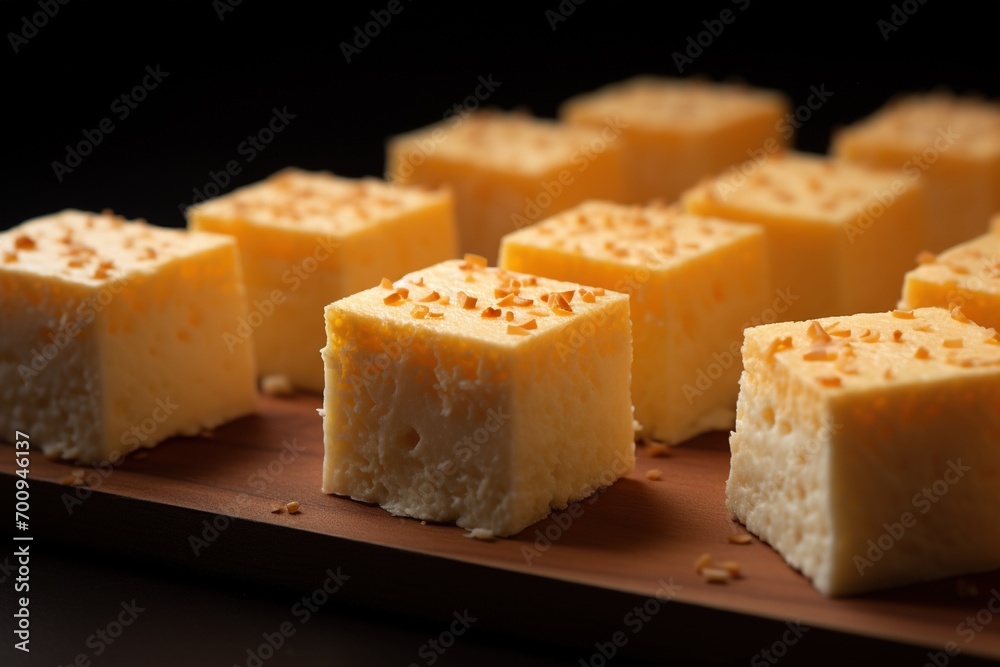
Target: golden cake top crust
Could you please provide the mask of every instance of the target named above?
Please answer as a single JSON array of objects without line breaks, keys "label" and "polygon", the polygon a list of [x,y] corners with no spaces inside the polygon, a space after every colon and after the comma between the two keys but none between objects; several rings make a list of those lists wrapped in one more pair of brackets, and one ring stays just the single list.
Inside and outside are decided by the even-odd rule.
[{"label": "golden cake top crust", "polygon": [[157,227],[148,224],[142,220],[130,221],[109,211],[98,214],[74,210],[65,210],[59,213],[33,219],[0,234],[0,270],[58,278],[71,282],[89,285],[98,285],[134,272],[151,272],[172,261],[208,249],[234,243],[230,238],[215,234]]},{"label": "golden cake top crust", "polygon": [[867,390],[881,386],[919,383],[990,372],[1000,372],[1000,338],[995,330],[982,327],[968,320],[959,307],[952,310],[932,307],[825,318],[813,321],[770,324],[747,329],[745,333],[744,354],[763,358],[766,363],[781,364],[793,374],[804,376],[831,391]]},{"label": "golden cake top crust", "polygon": [[592,121],[619,114],[626,122],[649,129],[661,129],[677,131],[702,131],[722,127],[761,115],[780,115],[787,110],[788,105],[785,97],[778,92],[734,84],[727,84],[698,80],[673,79],[643,76],[607,86],[591,93],[578,96],[568,101],[561,111],[561,116],[572,121]]},{"label": "golden cake top crust", "polygon": [[393,186],[374,178],[351,179],[339,177],[327,172],[310,172],[289,167],[260,182],[243,187],[231,193],[191,207],[189,215],[195,214],[223,222],[240,223],[269,228],[289,229],[332,236],[345,235],[450,199],[450,194],[444,190],[429,190],[418,187]]},{"label": "golden cake top crust", "polygon": [[651,269],[663,269],[681,264],[691,258],[703,255],[739,239],[764,233],[759,226],[682,213],[678,207],[655,204],[647,206],[631,206],[599,201],[589,201],[538,223],[524,228],[507,236],[504,242],[566,253],[629,266],[641,266]]},{"label": "golden cake top crust", "polygon": [[467,254],[465,260],[450,260],[407,275],[394,282],[386,278],[377,286],[342,299],[327,307],[327,318],[334,318],[342,312],[390,321],[396,325],[424,326],[487,342],[513,345],[550,331],[563,329],[569,324],[591,316],[613,302],[629,300],[626,295],[569,282],[553,280],[486,266],[485,258]]}]

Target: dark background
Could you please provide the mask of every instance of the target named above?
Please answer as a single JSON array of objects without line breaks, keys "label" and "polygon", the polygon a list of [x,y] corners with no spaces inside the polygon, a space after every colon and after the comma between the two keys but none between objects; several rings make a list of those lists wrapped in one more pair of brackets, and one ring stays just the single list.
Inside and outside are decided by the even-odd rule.
[{"label": "dark background", "polygon": [[[328,5],[245,1],[219,16],[223,2],[111,4],[70,0],[14,53],[8,33],[24,30],[23,18],[41,11],[37,2],[0,1],[3,124],[0,229],[68,207],[115,211],[164,225],[183,225],[179,209],[234,159],[242,170],[223,190],[250,183],[290,165],[354,176],[382,174],[385,138],[434,121],[476,89],[480,75],[501,83],[487,103],[504,108],[523,106],[549,117],[568,96],[640,73],[679,75],[673,57],[727,8],[737,16],[682,72],[784,90],[798,106],[820,85],[834,95],[798,132],[799,148],[824,152],[832,129],[866,115],[899,92],[942,87],[1000,97],[996,3],[905,2],[912,15],[885,39],[877,22],[904,15],[901,3],[873,2],[863,9],[831,3],[765,4],[759,1],[688,3],[583,2],[553,28],[545,11],[559,11],[559,0],[512,8],[501,2],[447,4],[401,0],[403,9],[348,64],[341,49],[389,0]],[[190,610],[192,622],[208,629],[221,620],[226,630],[214,630],[217,664],[224,664],[233,647],[248,642],[241,627],[248,618],[282,617],[288,601],[255,598],[253,588],[219,589],[188,574],[148,572],[140,562],[103,566],[101,556],[53,547],[38,565],[53,600],[65,594],[59,608],[37,609],[56,631],[48,655],[57,660],[109,614],[106,608],[136,590],[146,591],[172,612],[160,620],[154,643],[162,645],[174,619]],[[298,662],[309,665],[326,652],[344,650],[344,662],[376,664],[391,658],[403,664],[438,626],[343,609],[301,641]],[[515,662],[574,664],[573,654],[494,637],[479,637],[443,664]],[[108,116],[116,128],[60,182],[51,166]],[[115,99],[141,82],[148,65],[170,73],[123,121],[111,108]],[[296,117],[251,163],[237,147],[267,124],[275,107]],[[118,656],[128,661],[145,652],[140,643]],[[142,664],[161,664],[148,654]]]},{"label": "dark background", "polygon": [[[683,71],[716,79],[734,78],[787,92],[795,105],[805,102],[812,86],[824,85],[834,96],[801,128],[797,144],[806,150],[825,151],[831,128],[868,114],[896,92],[946,87],[959,91],[998,95],[996,3],[910,2],[895,5],[915,12],[885,40],[877,22],[893,15],[893,3],[873,2],[862,9],[830,3],[766,4],[758,0],[692,3],[562,2],[575,11],[552,29],[546,10],[558,11],[560,0],[550,0],[512,8],[501,2],[449,4],[399,0],[403,9],[348,64],[340,48],[389,1],[327,4],[243,2],[219,16],[225,2],[112,4],[70,0],[15,53],[6,33],[23,31],[22,17],[41,11],[37,2],[0,2],[0,24],[6,36],[0,48],[8,120],[4,129],[1,228],[67,207],[116,211],[164,225],[183,225],[180,209],[232,159],[242,170],[224,190],[256,181],[289,164],[352,176],[383,173],[383,145],[388,136],[432,122],[476,89],[480,75],[502,83],[487,103],[505,108],[524,106],[549,117],[566,97],[639,73],[679,75],[672,56],[728,8],[737,16]],[[81,164],[58,181],[51,165],[108,116],[116,126]],[[147,66],[159,66],[170,75],[123,121],[111,110],[112,101],[141,82]],[[267,124],[275,106],[297,116],[251,163],[238,152],[238,144]]]}]

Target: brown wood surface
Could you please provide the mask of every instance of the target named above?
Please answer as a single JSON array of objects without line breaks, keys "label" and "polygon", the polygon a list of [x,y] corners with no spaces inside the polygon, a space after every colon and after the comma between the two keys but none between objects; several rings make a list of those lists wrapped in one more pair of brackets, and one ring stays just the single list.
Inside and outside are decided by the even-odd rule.
[{"label": "brown wood surface", "polygon": [[[298,396],[288,399],[260,398],[259,413],[216,430],[209,438],[175,438],[139,457],[132,456],[105,476],[83,467],[92,481],[71,514],[64,507],[79,491],[58,483],[79,467],[47,460],[36,450],[31,457],[32,532],[90,542],[104,550],[163,555],[164,560],[183,561],[237,576],[270,556],[292,565],[305,550],[347,557],[355,546],[365,562],[386,572],[384,597],[392,597],[392,587],[412,591],[437,582],[420,579],[423,569],[474,579],[454,582],[468,587],[491,571],[503,581],[544,581],[588,586],[597,605],[601,592],[642,599],[656,595],[661,579],[681,585],[676,601],[729,618],[728,612],[753,619],[792,620],[817,628],[935,650],[955,641],[964,654],[1000,659],[1000,622],[989,624],[968,644],[955,631],[960,622],[984,608],[994,588],[1000,589],[1000,571],[963,578],[979,591],[961,596],[953,579],[845,600],[827,600],[767,546],[756,541],[746,546],[728,544],[728,535],[744,532],[724,508],[724,484],[729,469],[726,434],[708,434],[672,451],[669,457],[652,459],[641,448],[636,470],[593,500],[581,502],[579,516],[563,529],[550,518],[509,539],[486,542],[466,538],[459,528],[391,516],[379,508],[320,493],[322,433],[318,396]],[[693,568],[694,559],[706,551],[717,560],[739,560],[745,577],[725,585],[705,584]],[[239,528],[227,528],[203,550],[210,557],[181,558],[194,553],[189,541],[216,514],[233,517]],[[273,567],[268,576],[305,588],[312,579],[296,580],[294,567]],[[301,514],[271,513],[275,504],[294,500],[301,503]],[[304,450],[281,464],[282,442],[293,442]],[[0,473],[9,478],[15,469],[13,455],[0,456]],[[656,467],[664,472],[662,481],[648,481],[645,472]],[[548,548],[535,542],[545,532],[556,537]],[[391,572],[405,572],[409,584],[394,582]],[[524,554],[532,548],[536,554],[529,565]]]}]

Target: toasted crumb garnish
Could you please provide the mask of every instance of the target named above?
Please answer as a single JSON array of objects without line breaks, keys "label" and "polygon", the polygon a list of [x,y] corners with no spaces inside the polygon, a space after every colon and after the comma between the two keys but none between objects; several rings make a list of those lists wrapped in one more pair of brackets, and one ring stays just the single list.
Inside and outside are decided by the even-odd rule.
[{"label": "toasted crumb garnish", "polygon": [[447,295],[445,295],[440,297],[439,301],[437,303],[442,306],[446,306],[450,304],[450,297]]},{"label": "toasted crumb garnish", "polygon": [[575,290],[568,290],[558,293],[565,299],[567,303],[571,303],[576,292]]},{"label": "toasted crumb garnish", "polygon": [[426,317],[429,312],[429,308],[424,305],[416,304],[411,311],[411,316],[418,319],[422,319]]},{"label": "toasted crumb garnish", "polygon": [[146,247],[148,248],[144,248],[143,254],[139,259],[156,259],[158,255],[154,249],[150,247]]},{"label": "toasted crumb garnish", "polygon": [[731,578],[735,579],[741,577],[741,570],[739,562],[734,560],[727,560],[729,561],[724,561],[718,564],[718,567],[728,572]]},{"label": "toasted crumb garnish", "polygon": [[428,313],[428,318],[433,319],[443,318],[444,317],[444,313],[440,311],[436,311],[432,310]]},{"label": "toasted crumb garnish", "polygon": [[856,374],[859,372],[856,359],[853,352],[850,348],[846,348],[839,353],[835,362],[835,368],[840,372],[846,374]]},{"label": "toasted crumb garnish", "polygon": [[775,354],[786,349],[791,349],[793,346],[792,336],[788,336],[783,338],[774,338],[769,344],[765,354],[765,357],[769,360],[773,359]]},{"label": "toasted crumb garnish", "polygon": [[17,261],[18,257],[16,252],[4,251],[3,256],[3,263],[12,263]]},{"label": "toasted crumb garnish", "polygon": [[838,376],[816,376],[816,381],[823,386],[833,388],[842,386],[842,379]]},{"label": "toasted crumb garnish", "polygon": [[901,341],[903,335],[902,331],[897,329],[893,331],[893,340],[897,342]]},{"label": "toasted crumb garnish", "polygon": [[471,531],[463,536],[467,538],[489,542],[494,541],[495,537],[494,533],[488,529],[480,528],[472,528]]},{"label": "toasted crumb garnish", "polygon": [[498,308],[488,307],[483,310],[481,316],[484,318],[499,318],[503,312]]},{"label": "toasted crumb garnish", "polygon": [[514,312],[509,310],[504,313],[504,319],[508,322],[512,322],[514,319]]},{"label": "toasted crumb garnish", "polygon": [[409,297],[409,289],[404,287],[398,287],[400,288],[396,288],[396,293],[398,293],[404,299]]},{"label": "toasted crumb garnish", "polygon": [[475,254],[469,253],[464,254],[464,261],[473,267],[478,268],[485,268],[488,262],[486,258]]},{"label": "toasted crumb garnish", "polygon": [[535,319],[531,319],[520,325],[525,329],[530,330],[534,330],[538,328],[537,322]]},{"label": "toasted crumb garnish", "polygon": [[467,294],[461,291],[459,291],[456,296],[458,300],[458,304],[464,309],[475,309],[478,299]]},{"label": "toasted crumb garnish", "polygon": [[515,296],[513,300],[513,305],[517,307],[525,307],[533,305],[533,299],[529,298],[524,298],[519,296]]},{"label": "toasted crumb garnish", "polygon": [[722,568],[710,567],[705,567],[701,573],[707,583],[720,584],[725,584],[729,582],[732,577],[728,571]]},{"label": "toasted crumb garnish", "polygon": [[291,501],[284,506],[289,514],[296,514],[300,513],[300,503],[297,501]]},{"label": "toasted crumb garnish", "polygon": [[915,317],[912,310],[908,310],[894,309],[892,312],[892,316],[901,319],[914,319]]},{"label": "toasted crumb garnish", "polygon": [[654,441],[647,443],[646,452],[652,457],[657,458],[670,456],[670,446],[665,443]]},{"label": "toasted crumb garnish", "polygon": [[923,346],[919,346],[915,352],[914,357],[918,359],[928,359],[930,356],[929,351]]},{"label": "toasted crumb garnish", "polygon": [[420,299],[419,298],[419,302],[424,303],[429,303],[437,301],[441,298],[439,293],[436,291],[432,291]]},{"label": "toasted crumb garnish", "polygon": [[865,333],[862,334],[859,338],[860,341],[866,343],[874,343],[879,341],[880,337],[880,332],[876,331],[872,332],[872,331],[866,329]]},{"label": "toasted crumb garnish", "polygon": [[581,297],[581,301],[588,303],[592,303],[596,302],[596,297],[593,292],[589,291],[590,290],[580,289]]},{"label": "toasted crumb garnish", "polygon": [[529,335],[529,331],[525,327],[520,325],[508,324],[507,329],[507,333],[513,335]]},{"label": "toasted crumb garnish", "polygon": [[276,396],[287,396],[294,393],[294,389],[292,381],[287,375],[281,374],[271,374],[261,377],[261,390],[265,395]]},{"label": "toasted crumb garnish", "polygon": [[728,542],[732,544],[741,545],[748,545],[752,543],[752,538],[749,534],[743,533],[739,533],[728,536]]},{"label": "toasted crumb garnish", "polygon": [[394,305],[399,303],[403,301],[403,297],[397,292],[393,292],[383,298],[383,300],[385,305]]},{"label": "toasted crumb garnish", "polygon": [[969,318],[965,315],[960,306],[955,306],[951,311],[951,317],[957,321],[964,323],[968,323],[970,322]]},{"label": "toasted crumb garnish", "polygon": [[393,289],[394,287],[393,281],[385,277],[383,277],[380,282],[380,286],[385,289]]},{"label": "toasted crumb garnish", "polygon": [[982,342],[989,344],[993,344],[995,345],[1000,344],[1000,336],[993,327],[986,330],[987,338]]},{"label": "toasted crumb garnish", "polygon": [[662,470],[654,468],[647,471],[645,476],[648,480],[653,481],[658,481],[662,479],[663,475]]},{"label": "toasted crumb garnish", "polygon": [[934,253],[927,251],[921,251],[916,257],[916,261],[920,264],[927,264],[932,263],[936,261],[936,256]]},{"label": "toasted crumb garnish", "polygon": [[592,290],[594,295],[598,297],[605,296],[606,293],[604,288],[598,287],[596,287]]},{"label": "toasted crumb garnish", "polygon": [[498,287],[494,289],[494,298],[499,299],[503,298],[513,293],[511,289]]},{"label": "toasted crumb garnish", "polygon": [[966,275],[970,272],[968,268],[964,266],[958,265],[948,265],[948,268],[953,272],[962,275]]},{"label": "toasted crumb garnish", "polygon": [[802,355],[804,360],[813,361],[825,361],[830,359],[832,354],[825,346],[820,344],[821,345],[814,345]]},{"label": "toasted crumb garnish", "polygon": [[851,333],[851,329],[838,329],[834,330],[828,330],[828,333],[833,336],[844,338],[850,337]]},{"label": "toasted crumb garnish", "polygon": [[508,307],[513,305],[515,297],[514,293],[508,293],[498,301],[494,304],[501,307]]},{"label": "toasted crumb garnish", "polygon": [[698,574],[702,574],[702,573],[706,567],[710,567],[712,563],[712,556],[708,553],[703,553],[694,561],[695,569]]},{"label": "toasted crumb garnish", "polygon": [[271,505],[270,513],[275,514],[279,514],[285,512],[285,505],[281,504]]},{"label": "toasted crumb garnish", "polygon": [[828,332],[816,321],[811,321],[806,332],[810,339],[821,342],[829,342],[831,338]]},{"label": "toasted crumb garnish", "polygon": [[37,246],[36,242],[29,236],[23,234],[16,237],[14,243],[14,247],[19,250],[34,250]]},{"label": "toasted crumb garnish", "polygon": [[951,339],[944,339],[942,342],[943,347],[948,348],[963,348],[963,340],[960,338],[953,338]]}]

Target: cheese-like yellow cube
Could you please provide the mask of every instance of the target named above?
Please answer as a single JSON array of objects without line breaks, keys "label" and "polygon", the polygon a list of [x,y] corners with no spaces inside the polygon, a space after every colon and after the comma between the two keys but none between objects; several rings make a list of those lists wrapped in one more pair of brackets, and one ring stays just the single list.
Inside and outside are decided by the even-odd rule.
[{"label": "cheese-like yellow cube", "polygon": [[903,178],[922,181],[925,186],[929,213],[927,238],[928,250],[938,251],[970,239],[986,231],[989,218],[1000,209],[1000,104],[939,93],[901,98],[867,118],[843,129],[834,138],[831,151],[838,157],[874,167],[898,170]]},{"label": "cheese-like yellow cube", "polygon": [[744,327],[760,323],[771,303],[764,233],[758,225],[738,224],[687,214],[662,206],[637,207],[600,202],[589,202],[503,238],[500,267],[603,287],[630,294],[633,329],[632,395],[641,435],[676,443],[708,430],[732,428],[741,366],[739,353]]},{"label": "cheese-like yellow cube", "polygon": [[456,256],[453,200],[448,192],[391,186],[377,179],[345,179],[326,173],[286,169],[261,182],[188,209],[190,228],[228,234],[236,237],[243,261],[251,310],[242,320],[232,322],[226,345],[232,348],[254,344],[259,374],[286,376],[295,387],[317,392],[323,391],[323,366],[318,352],[325,342],[322,314],[327,303],[363,289],[383,276],[400,276],[406,272]]},{"label": "cheese-like yellow cube", "polygon": [[963,315],[984,326],[1000,329],[1000,231],[993,231],[970,241],[958,245],[936,256],[926,253],[920,256],[920,265],[906,274],[901,304],[905,308],[936,306],[952,309],[958,307]]},{"label": "cheese-like yellow cube", "polygon": [[620,155],[622,126],[618,119],[609,117],[599,129],[573,127],[516,113],[480,112],[463,118],[456,116],[441,123],[393,138],[387,146],[387,179],[394,183],[433,186],[450,185],[455,194],[461,250],[485,256],[492,261],[497,257],[501,236],[591,198],[622,200],[623,190]]},{"label": "cheese-like yellow cube", "polygon": [[689,212],[732,220],[758,223],[766,229],[773,286],[797,297],[781,318],[787,320],[884,310],[897,304],[900,282],[924,243],[924,207],[920,186],[888,172],[805,154],[789,153],[770,157],[748,176],[731,172],[703,183],[684,194],[683,203]]},{"label": "cheese-like yellow cube", "polygon": [[761,326],[747,330],[743,352],[744,366],[735,431],[731,437],[731,470],[727,485],[727,507],[754,533],[774,547],[793,566],[803,572],[824,595],[845,595],[1000,567],[1000,519],[995,509],[1000,501],[1000,343],[995,332],[953,317],[946,309],[926,308]]},{"label": "cheese-like yellow cube", "polygon": [[20,430],[47,455],[87,463],[113,461],[138,447],[150,447],[176,434],[192,435],[253,411],[256,399],[253,358],[250,348],[228,350],[222,336],[248,309],[235,242],[226,236],[159,228],[115,216],[69,210],[29,221],[0,235],[0,428],[11,437]]},{"label": "cheese-like yellow cube", "polygon": [[623,120],[623,156],[627,201],[642,202],[656,198],[671,202],[702,178],[716,174],[733,164],[752,161],[781,151],[795,132],[787,116],[789,108],[788,100],[780,93],[738,85],[649,77],[638,77],[569,99],[560,110],[560,117],[568,122],[584,126],[602,126],[609,117]]},{"label": "cheese-like yellow cube", "polygon": [[467,256],[466,261],[444,262],[337,301],[326,309],[328,344],[323,350],[327,383],[324,398],[324,491],[378,504],[393,514],[445,522],[506,537],[629,473],[634,463],[633,416],[629,391],[630,345],[629,301],[626,295],[486,267],[482,257]]}]

